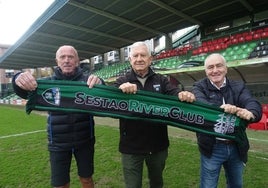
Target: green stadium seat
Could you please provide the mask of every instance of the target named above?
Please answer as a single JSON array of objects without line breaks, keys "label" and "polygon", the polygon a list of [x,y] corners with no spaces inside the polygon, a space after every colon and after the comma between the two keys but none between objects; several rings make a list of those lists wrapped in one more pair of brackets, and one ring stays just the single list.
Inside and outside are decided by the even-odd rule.
[{"label": "green stadium seat", "polygon": [[257,44],[256,42],[251,42],[249,45],[249,47],[253,49],[254,48],[258,45]]},{"label": "green stadium seat", "polygon": [[247,53],[244,53],[240,54],[240,56],[241,58],[239,59],[247,59],[249,56],[249,54]]},{"label": "green stadium seat", "polygon": [[232,47],[228,47],[225,51],[227,54],[234,49]]},{"label": "green stadium seat", "polygon": [[227,56],[231,56],[235,54],[235,51],[233,49],[232,51],[229,51],[227,52]]},{"label": "green stadium seat", "polygon": [[231,61],[231,56],[227,55],[226,54],[225,58],[227,62]]}]

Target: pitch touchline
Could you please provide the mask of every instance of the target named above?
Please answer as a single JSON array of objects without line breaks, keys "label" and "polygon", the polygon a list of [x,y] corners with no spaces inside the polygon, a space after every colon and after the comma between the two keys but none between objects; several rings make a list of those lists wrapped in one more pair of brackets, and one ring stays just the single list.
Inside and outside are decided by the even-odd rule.
[{"label": "pitch touchline", "polygon": [[[26,135],[31,134],[42,132],[47,131],[45,130],[38,130],[36,131],[28,132],[16,134],[3,136],[0,136],[0,139],[13,137]],[[257,141],[268,142],[268,140],[258,139],[253,138],[249,138],[249,140],[253,140]],[[178,136],[172,136],[175,137],[180,137]]]},{"label": "pitch touchline", "polygon": [[250,137],[247,139],[257,141],[268,142],[268,140],[260,139],[250,138]]},{"label": "pitch touchline", "polygon": [[[35,131],[27,132],[23,133],[10,135],[4,136],[0,136],[0,139],[8,138],[13,137],[21,136],[31,134],[42,132],[44,132],[47,130],[39,130]],[[263,140],[251,138],[249,138],[250,140],[265,141],[265,142],[268,141],[268,140]],[[267,158],[263,158],[257,157],[258,158],[266,160],[268,160]],[[181,138],[178,136],[172,136],[174,137]],[[254,149],[253,151],[252,149],[251,152],[255,153]],[[194,145],[193,143],[192,145]]]},{"label": "pitch touchline", "polygon": [[28,132],[16,134],[8,135],[4,136],[0,136],[0,139],[8,138],[13,137],[21,136],[31,134],[42,132],[47,131],[45,130],[38,130],[36,131]]}]

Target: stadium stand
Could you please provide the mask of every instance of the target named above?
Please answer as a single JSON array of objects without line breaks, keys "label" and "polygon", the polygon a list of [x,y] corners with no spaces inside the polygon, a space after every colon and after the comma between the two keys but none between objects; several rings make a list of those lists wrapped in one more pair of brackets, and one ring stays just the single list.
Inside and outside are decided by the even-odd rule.
[{"label": "stadium stand", "polygon": [[113,77],[117,77],[118,76],[123,75],[130,69],[130,65],[129,62],[124,62],[126,63],[119,63],[113,64],[109,66],[107,66],[93,73],[96,75],[104,79],[108,79]]},{"label": "stadium stand", "polygon": [[268,104],[262,104],[262,109],[264,114],[268,117]]},{"label": "stadium stand", "polygon": [[263,57],[268,55],[268,41],[260,41],[256,46],[252,52],[250,54],[249,58]]},{"label": "stadium stand", "polygon": [[[265,27],[250,31],[250,30],[218,37],[214,39],[203,40],[200,46],[193,48],[194,44],[190,44],[182,45],[174,49],[159,53],[155,57],[155,59],[151,67],[156,70],[173,70],[190,67],[197,66],[202,66],[205,59],[209,54],[216,52],[221,53],[225,57],[228,62],[240,60],[245,60],[254,58],[263,57],[268,55],[268,34],[268,27]],[[129,62],[121,63],[120,62],[106,66],[98,70],[94,73],[104,79],[108,79],[116,77],[124,74],[130,67]]]},{"label": "stadium stand", "polygon": [[262,116],[261,120],[258,122],[249,124],[248,127],[249,129],[260,130],[268,130],[267,119],[267,115],[263,113]]},{"label": "stadium stand", "polygon": [[[222,54],[231,65],[229,70],[230,76],[239,79],[244,80],[246,84],[253,85],[252,90],[257,93],[267,93],[267,89],[258,89],[261,87],[255,85],[268,86],[266,75],[268,55],[268,31],[267,2],[257,1],[253,3],[249,3],[253,12],[248,10],[242,14],[230,16],[233,9],[237,12],[246,8],[241,1],[220,2],[216,1],[206,1],[202,2],[203,11],[200,11],[199,3],[192,3],[191,7],[185,4],[186,10],[196,7],[198,18],[193,17],[189,21],[186,17],[177,23],[174,21],[164,21],[159,24],[145,24],[139,20],[131,20],[134,16],[128,17],[132,11],[136,14],[137,10],[141,11],[138,6],[132,6],[132,0],[127,3],[120,0],[113,4],[105,0],[107,5],[106,9],[101,6],[100,10],[109,10],[108,14],[104,11],[100,15],[102,19],[107,18],[105,29],[99,26],[99,22],[96,21],[96,27],[91,26],[95,20],[88,21],[89,24],[79,22],[80,18],[80,14],[86,11],[85,15],[92,13],[94,18],[98,18],[98,14],[91,9],[91,6],[97,8],[99,3],[95,5],[95,1],[66,1],[66,5],[60,4],[56,0],[54,6],[57,13],[47,20],[46,24],[37,22],[36,27],[31,28],[26,34],[22,41],[26,41],[17,44],[3,60],[1,64],[3,68],[28,68],[29,66],[40,67],[43,63],[47,66],[49,64],[54,65],[54,49],[56,45],[69,42],[72,37],[71,43],[78,46],[80,56],[84,58],[91,57],[105,53],[112,49],[117,50],[125,45],[130,45],[133,41],[148,39],[153,36],[155,50],[159,43],[158,39],[164,34],[171,38],[165,41],[167,45],[156,52],[152,66],[155,71],[159,73],[168,75],[179,81],[184,88],[189,89],[194,81],[203,77],[202,68],[205,58],[210,54],[216,52]],[[92,71],[97,75],[105,80],[108,84],[113,82],[115,78],[126,73],[130,68],[129,62],[100,62],[96,63],[91,61],[91,64],[85,63],[82,68],[86,71]],[[171,36],[175,30],[194,25],[196,26],[188,33],[173,40]],[[267,129],[267,111],[264,110],[263,120],[256,125],[250,125],[250,128],[255,128],[259,130]],[[67,33],[56,33],[62,30],[60,23],[68,23],[64,26],[71,26],[76,19],[76,27],[70,27]],[[66,15],[68,11],[62,11],[67,9],[73,11],[74,4],[78,14],[74,14],[78,19]],[[174,1],[166,4],[166,6],[175,7],[180,10],[183,4]],[[153,18],[146,9],[146,14],[149,20],[160,21],[165,19],[165,17],[158,19],[160,14]],[[138,1],[140,6],[144,4],[156,6],[154,1]],[[122,10],[128,10],[126,15],[117,15],[118,8],[122,8]],[[8,96],[4,101],[16,101],[16,96]],[[263,103],[267,103],[266,94],[260,97]],[[123,61],[125,54],[126,51],[120,51],[120,57]],[[230,27],[226,29],[219,30],[227,22]],[[207,5],[212,6],[212,4],[220,4],[220,6],[213,6],[213,9],[209,9]],[[107,24],[110,23],[115,24],[115,20],[120,21],[118,26]],[[88,5],[86,10],[78,10],[86,4]],[[111,13],[115,15],[112,22],[109,21]],[[118,3],[123,3],[125,6],[117,6]],[[228,17],[222,17],[228,11]],[[170,17],[174,12],[167,12]],[[221,15],[221,17],[217,17],[210,15]],[[42,61],[36,62],[36,57]],[[164,8],[163,11],[173,10]],[[64,6],[63,10],[57,6]],[[174,17],[177,22],[180,18]],[[185,20],[191,23],[184,23]],[[51,30],[52,23],[54,30]],[[164,7],[159,6],[159,10]],[[110,12],[114,6],[114,11]],[[170,27],[173,23],[175,27]],[[38,32],[33,34],[33,30]],[[221,9],[222,5],[226,8]],[[223,13],[219,13],[222,9]],[[122,27],[126,24],[126,28]],[[45,74],[41,72],[41,76]],[[134,28],[129,29],[130,26]]]},{"label": "stadium stand", "polygon": [[[185,46],[181,46],[177,48],[163,52],[156,56],[156,60],[153,65],[155,69],[165,70],[170,69],[174,69],[181,68],[183,63],[191,61],[203,61],[209,53],[217,52],[221,53],[225,57],[227,61],[231,61],[247,59],[268,56],[268,41],[264,40],[268,38],[268,27],[264,27],[253,30],[248,30],[219,37],[215,37],[214,39],[204,39],[199,47],[193,48],[194,45],[188,44]],[[201,66],[202,62],[198,65]]]},{"label": "stadium stand", "polygon": [[26,100],[21,98],[14,93],[12,94],[0,99],[0,104],[5,104],[20,105],[25,105],[27,101]]}]

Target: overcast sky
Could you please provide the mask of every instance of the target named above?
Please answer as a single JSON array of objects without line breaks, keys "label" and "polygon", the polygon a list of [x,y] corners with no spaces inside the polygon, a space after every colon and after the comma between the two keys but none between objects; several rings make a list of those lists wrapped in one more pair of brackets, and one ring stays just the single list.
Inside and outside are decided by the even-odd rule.
[{"label": "overcast sky", "polygon": [[29,28],[38,17],[52,4],[54,0],[0,0],[0,44],[6,44],[11,45],[15,43]]}]

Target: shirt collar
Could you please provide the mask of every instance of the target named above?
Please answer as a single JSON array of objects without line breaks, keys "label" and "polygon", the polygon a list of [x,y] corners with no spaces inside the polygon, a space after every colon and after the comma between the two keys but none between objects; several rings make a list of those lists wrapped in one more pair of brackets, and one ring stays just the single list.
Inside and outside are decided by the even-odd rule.
[{"label": "shirt collar", "polygon": [[224,81],[220,87],[219,87],[216,85],[210,80],[211,84],[219,90],[221,90],[219,89],[225,86],[226,86],[226,77],[224,77]]}]

